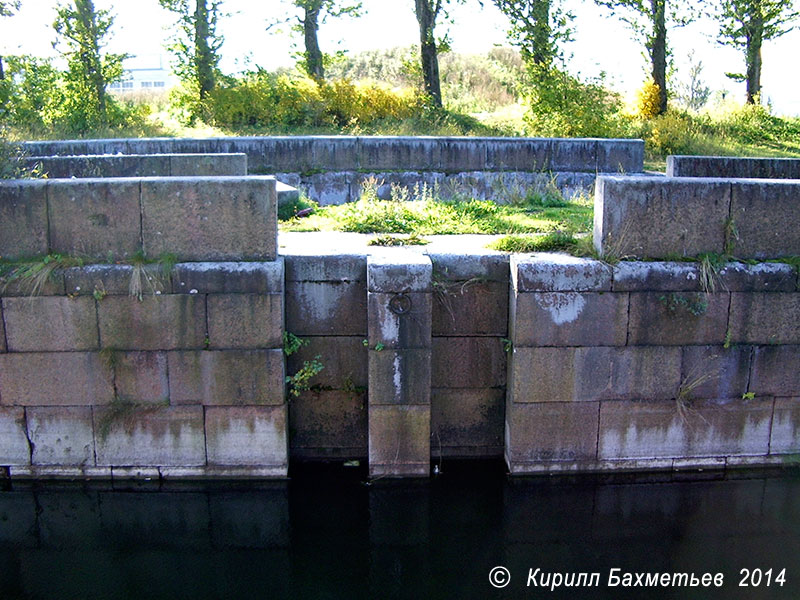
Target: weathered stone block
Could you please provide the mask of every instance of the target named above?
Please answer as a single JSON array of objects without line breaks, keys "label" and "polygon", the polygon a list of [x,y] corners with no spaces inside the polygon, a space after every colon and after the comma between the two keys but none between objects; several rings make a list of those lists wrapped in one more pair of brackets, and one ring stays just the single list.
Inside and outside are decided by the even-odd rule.
[{"label": "weathered stone block", "polygon": [[396,294],[390,293],[368,292],[368,337],[372,346],[381,342],[387,349],[429,348],[431,344],[431,321],[432,299],[430,293],[404,293]]},{"label": "weathered stone block", "polygon": [[369,405],[428,405],[430,401],[431,373],[431,349],[386,350],[370,350],[368,367],[369,383]]},{"label": "weathered stone block", "polygon": [[413,137],[367,136],[358,138],[358,152],[359,162],[358,167],[363,170],[428,170],[439,161],[439,155],[436,140]]},{"label": "weathered stone block", "polygon": [[599,458],[605,459],[721,456],[767,454],[769,450],[770,425],[772,417],[772,399],[758,399],[746,401],[737,399],[729,401],[708,400],[687,402],[672,401],[660,402],[602,402],[600,414]]},{"label": "weathered stone block", "polygon": [[277,248],[277,200],[274,177],[174,178],[141,180],[142,236],[145,250],[150,257],[172,252],[181,260],[210,260],[215,261],[238,260],[275,260]]},{"label": "weathered stone block", "polygon": [[172,352],[168,354],[170,396],[172,403],[183,404],[228,405],[280,405],[284,403],[285,389],[283,352],[279,349],[269,350],[241,350]]},{"label": "weathered stone block", "polygon": [[247,155],[242,153],[215,153],[213,154],[173,154],[168,157],[171,176],[247,176]]},{"label": "weathered stone block", "polygon": [[292,399],[289,415],[290,445],[293,456],[305,458],[355,458],[367,456],[367,418],[366,393],[362,391],[321,390],[305,392],[298,397]]},{"label": "weathered stone block", "polygon": [[625,346],[628,326],[628,294],[617,293],[543,292],[539,293],[518,293],[511,301],[516,302],[514,323],[509,325],[514,346],[599,346],[608,345]]},{"label": "weathered stone block", "polygon": [[466,282],[482,283],[489,282],[499,282],[508,285],[509,279],[509,254],[485,250],[483,254],[473,253],[466,255],[462,253],[435,253],[429,254],[433,267],[433,281],[445,284],[455,282],[462,284]]},{"label": "weathered stone block", "polygon": [[67,352],[69,353],[10,353],[0,355],[0,402],[5,405],[28,406],[77,406],[103,404],[110,402],[114,395],[111,372],[97,353]]},{"label": "weathered stone block", "polygon": [[273,348],[282,346],[283,322],[283,294],[258,295],[254,294],[213,294],[208,296],[208,331],[211,348]]},{"label": "weathered stone block", "polygon": [[196,466],[206,464],[203,406],[171,407],[142,407],[136,406],[124,411],[108,407],[95,407],[94,412],[94,423],[97,466]]},{"label": "weathered stone block", "polygon": [[787,396],[795,397],[800,396],[800,346],[768,346],[756,348],[753,357],[753,366],[748,391],[755,393],[756,395]]},{"label": "weathered stone block", "polygon": [[584,171],[597,172],[597,139],[551,139],[551,155],[549,169],[553,171],[566,171],[579,172]]},{"label": "weathered stone block", "polygon": [[263,262],[184,263],[177,264],[173,271],[172,293],[227,294],[235,293],[244,294],[260,294],[281,293],[284,287],[283,278],[283,258],[279,257],[277,261]]},{"label": "weathered stone block", "polygon": [[[23,265],[21,274],[16,268],[4,276],[0,276],[0,297],[17,297],[21,296],[25,297],[38,296],[63,296],[65,293],[64,270],[60,269],[53,269],[43,282],[37,281],[35,277],[30,277],[25,274],[25,268]],[[28,264],[34,266],[35,262]]]},{"label": "weathered stone block", "polygon": [[[353,172],[326,172],[324,173],[316,173],[303,178],[301,187],[306,193],[308,197],[323,206],[338,205],[357,200],[361,188],[353,182],[356,176]],[[357,188],[354,194],[353,187]]]},{"label": "weathered stone block", "polygon": [[324,368],[310,383],[335,390],[357,388],[366,388],[368,381],[368,349],[363,343],[363,338],[358,336],[344,337],[327,337],[310,337],[302,338],[306,344],[295,353],[287,357],[287,373],[297,373],[303,366],[304,362],[314,360],[317,355]]},{"label": "weathered stone block", "polygon": [[501,389],[431,389],[431,451],[434,456],[456,457],[487,456],[503,456],[505,392]]},{"label": "weathered stone block", "polygon": [[24,408],[0,407],[0,465],[29,465],[31,461],[31,451],[26,434],[26,422]]},{"label": "weathered stone block", "polygon": [[500,338],[478,337],[433,337],[431,365],[431,385],[435,388],[491,388],[504,386],[506,382],[506,355],[503,342]]},{"label": "weathered stone block", "polygon": [[91,265],[66,269],[64,273],[66,293],[71,295],[98,296],[102,299],[107,295],[132,295],[130,291],[136,292],[138,287],[143,295],[150,295],[167,292],[171,289],[170,276],[159,264],[149,264],[135,268],[129,265]]},{"label": "weathered stone block", "polygon": [[506,457],[513,472],[518,472],[528,463],[536,463],[556,461],[592,460],[596,458],[598,417],[598,402],[520,404],[513,402],[506,405]]},{"label": "weathered stone block", "polygon": [[668,156],[667,161],[667,175],[671,177],[716,177],[739,178],[779,179],[800,179],[800,160],[788,158],[759,158],[737,157],[701,156]]},{"label": "weathered stone block", "polygon": [[309,248],[310,254],[306,255],[294,254],[283,255],[286,266],[286,281],[319,282],[331,282],[344,281],[349,282],[366,281],[366,255],[352,254],[326,254],[324,248]]},{"label": "weathered stone block", "polygon": [[649,177],[632,177],[602,176],[597,178],[594,217],[594,245],[599,254],[618,256],[632,255],[657,259],[676,254],[683,256],[695,256],[702,253],[723,253],[725,246],[725,226],[729,213],[731,190],[730,182],[725,180],[668,179]]},{"label": "weathered stone block", "polygon": [[312,155],[314,168],[336,170],[355,170],[359,165],[360,138],[353,136],[313,136]]},{"label": "weathered stone block", "polygon": [[542,172],[549,168],[551,145],[551,140],[546,138],[516,138],[514,139],[498,139],[486,142],[486,168],[490,170],[506,171],[511,170]]},{"label": "weathered stone block", "polygon": [[574,257],[566,254],[541,254],[512,256],[510,266],[511,270],[512,286],[519,292],[548,292],[565,291],[569,292],[592,291],[610,291],[612,270],[608,265],[599,261]]},{"label": "weathered stone block", "polygon": [[630,314],[628,343],[632,345],[663,345],[722,344],[725,340],[728,321],[729,294],[725,293],[706,294],[697,292],[631,292],[630,297]]},{"label": "weathered stone block", "polygon": [[288,468],[286,406],[272,407],[211,407],[206,410],[206,430],[208,461],[209,465],[280,465]]},{"label": "weathered stone block", "polygon": [[722,399],[741,398],[747,392],[751,360],[751,347],[731,347],[726,349],[722,346],[688,346],[683,348],[682,387],[691,399]]},{"label": "weathered stone block", "polygon": [[753,265],[735,262],[731,262],[720,270],[719,279],[723,289],[730,291],[744,292],[748,291],[765,292],[797,292],[797,272],[790,264],[774,263],[760,263]]},{"label": "weathered stone block", "polygon": [[3,311],[2,306],[2,302],[0,302],[0,353],[3,353],[7,351],[6,337],[5,330]]},{"label": "weathered stone block", "polygon": [[58,253],[107,259],[110,255],[118,259],[130,257],[141,248],[141,219],[139,199],[139,181],[130,179],[77,179],[73,180],[53,180],[47,185],[51,250]]},{"label": "weathered stone block", "polygon": [[622,174],[629,173],[639,173],[643,171],[644,151],[644,142],[640,140],[599,139],[597,143],[597,172]]},{"label": "weathered stone block", "polygon": [[369,410],[369,477],[387,476],[391,477],[416,476],[428,476],[430,469],[430,406],[371,406]]},{"label": "weathered stone block", "polygon": [[776,398],[774,407],[770,443],[770,454],[800,454],[800,397],[792,397],[790,398]]},{"label": "weathered stone block", "polygon": [[731,293],[730,320],[730,341],[734,343],[769,344],[800,344],[800,293]]},{"label": "weathered stone block", "polygon": [[430,163],[436,169],[447,173],[484,170],[486,166],[486,146],[487,138],[449,138],[443,137],[436,140],[438,147],[439,157],[438,164]]},{"label": "weathered stone block", "polygon": [[514,402],[523,403],[584,401],[614,399],[645,399],[650,400],[675,398],[681,381],[681,347],[582,347],[578,348],[513,348],[511,359],[512,363],[509,376],[509,391]]},{"label": "weathered stone block", "polygon": [[328,335],[350,335],[367,336],[367,294],[365,282],[287,282],[286,291],[286,330],[299,336]]},{"label": "weathered stone block", "polygon": [[800,185],[797,181],[787,180],[777,181],[734,181],[732,185],[731,206],[731,216],[737,232],[734,252],[740,257],[761,259],[800,254],[800,230],[795,223],[800,189]]},{"label": "weathered stone block", "polygon": [[27,409],[28,431],[32,445],[32,464],[37,465],[80,466],[93,466],[95,462],[92,411],[90,407],[39,407]]},{"label": "weathered stone block", "polygon": [[157,296],[144,296],[141,301],[136,298],[128,296],[108,296],[98,303],[98,310],[101,345],[105,348],[141,350],[162,350],[203,348],[205,344],[206,330],[206,321],[205,298],[197,295],[161,295]]},{"label": "weathered stone block", "polygon": [[432,263],[428,256],[411,251],[396,251],[369,255],[367,263],[367,273],[368,291],[373,292],[399,293],[420,292],[430,292],[432,287]]},{"label": "weathered stone block", "polygon": [[8,347],[10,351],[24,352],[93,350],[98,348],[97,318],[94,299],[90,297],[69,298],[65,297],[31,297],[27,298],[3,298],[3,314],[6,323]]},{"label": "weathered stone block", "polygon": [[31,181],[12,181],[0,182],[0,256],[6,259],[14,259],[47,254],[49,249],[46,180],[33,180]]},{"label": "weathered stone block", "polygon": [[432,310],[432,335],[491,335],[501,337],[507,336],[508,324],[508,282],[452,281],[434,282]]},{"label": "weathered stone block", "polygon": [[115,376],[114,380],[118,398],[132,403],[163,403],[169,399],[169,383],[167,373],[167,355],[162,352],[130,352],[114,351],[112,360]]},{"label": "weathered stone block", "polygon": [[613,270],[613,281],[612,288],[615,292],[622,291],[661,291],[670,292],[701,291],[700,282],[700,272],[697,266],[693,264],[677,262],[656,262],[624,261],[617,264]]}]

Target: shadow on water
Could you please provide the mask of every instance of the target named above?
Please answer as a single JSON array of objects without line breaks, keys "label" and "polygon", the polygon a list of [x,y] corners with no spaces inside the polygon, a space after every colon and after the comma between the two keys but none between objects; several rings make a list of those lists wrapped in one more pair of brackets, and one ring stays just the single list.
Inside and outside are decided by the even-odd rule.
[{"label": "shadow on water", "polygon": [[[0,599],[215,598],[788,598],[800,598],[800,476],[795,472],[750,478],[700,481],[655,480],[606,484],[589,479],[507,479],[496,463],[451,463],[441,477],[428,482],[378,481],[366,486],[363,470],[339,467],[299,466],[289,482],[241,485],[157,485],[115,489],[109,485],[12,485],[0,492]],[[625,572],[724,573],[723,588],[612,588],[607,585],[611,568]],[[597,587],[546,589],[526,587],[530,568],[541,573],[600,573]],[[773,569],[773,579],[785,568],[785,585],[739,588],[740,569]],[[497,590],[489,584],[489,570],[502,564],[512,575],[507,587]]]}]

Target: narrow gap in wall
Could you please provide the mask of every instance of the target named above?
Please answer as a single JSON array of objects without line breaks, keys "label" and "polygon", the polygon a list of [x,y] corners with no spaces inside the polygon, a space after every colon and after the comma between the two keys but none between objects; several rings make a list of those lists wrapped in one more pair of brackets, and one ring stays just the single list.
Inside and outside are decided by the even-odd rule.
[{"label": "narrow gap in wall", "polygon": [[46,234],[47,252],[48,254],[52,252],[51,233],[51,206],[49,190],[50,192],[50,184],[49,182],[45,184],[45,205],[46,227]]},{"label": "narrow gap in wall", "polygon": [[23,411],[23,417],[25,424],[24,428],[24,432],[28,445],[29,455],[29,459],[31,467],[34,465],[33,456],[35,449],[35,443],[31,440],[30,429],[28,414],[28,408],[24,406]]},{"label": "narrow gap in wall", "polygon": [[144,218],[143,209],[143,198],[142,183],[141,178],[138,183],[139,191],[138,195],[139,207],[139,215],[140,219],[139,226],[139,234],[140,248],[143,254],[145,252],[143,232],[143,222]]},{"label": "narrow gap in wall", "polygon": [[626,334],[625,347],[629,346],[630,342],[631,330],[631,323],[630,325],[631,317],[631,302],[632,292],[627,292],[625,293],[627,300],[627,306],[626,329]]},{"label": "narrow gap in wall", "polygon": [[4,346],[8,350],[8,342],[7,325],[5,321],[4,312],[2,308],[2,298],[0,298],[0,321],[2,321],[3,338]]}]

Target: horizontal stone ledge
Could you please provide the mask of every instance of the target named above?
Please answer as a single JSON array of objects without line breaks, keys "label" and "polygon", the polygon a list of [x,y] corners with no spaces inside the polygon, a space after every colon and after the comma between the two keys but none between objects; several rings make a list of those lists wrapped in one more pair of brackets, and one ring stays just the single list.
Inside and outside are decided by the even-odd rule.
[{"label": "horizontal stone ledge", "polygon": [[763,455],[750,456],[690,457],[677,460],[673,459],[637,459],[561,462],[548,462],[514,463],[509,466],[510,473],[517,476],[536,475],[610,473],[614,472],[627,473],[652,473],[661,472],[671,479],[680,472],[693,471],[723,471],[729,469],[773,467],[790,467],[791,463],[785,456]]},{"label": "horizontal stone ledge", "polygon": [[206,139],[176,138],[47,141],[23,143],[23,147],[29,154],[48,155],[188,153],[242,152],[248,154],[248,165],[251,170],[264,171],[329,169],[428,169],[448,171],[485,170],[520,170],[539,171],[544,169],[595,172],[642,172],[644,144],[642,140],[589,138],[585,139],[407,136],[244,136]]},{"label": "horizontal stone ledge", "polygon": [[513,289],[518,292],[552,292],[611,291],[612,271],[610,266],[600,261],[562,254],[546,253],[536,253],[532,254],[514,255],[510,259],[511,279]]},{"label": "horizontal stone ledge", "polygon": [[96,154],[49,156],[28,156],[23,159],[23,164],[30,168],[37,168],[50,179],[68,178],[127,177],[204,176],[247,176],[247,155],[243,153],[224,153],[202,154],[193,153],[175,154]]},{"label": "horizontal stone ledge", "polygon": [[674,155],[667,157],[666,173],[668,177],[708,177],[776,179],[800,179],[800,159],[794,158],[761,158],[706,156],[688,156]]}]

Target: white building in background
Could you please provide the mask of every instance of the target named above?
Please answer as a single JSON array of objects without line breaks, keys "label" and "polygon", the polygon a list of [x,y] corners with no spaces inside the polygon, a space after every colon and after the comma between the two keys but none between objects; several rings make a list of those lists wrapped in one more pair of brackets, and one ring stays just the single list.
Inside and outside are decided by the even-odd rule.
[{"label": "white building in background", "polygon": [[109,85],[109,90],[113,92],[130,92],[166,90],[177,84],[178,80],[170,70],[168,60],[162,55],[137,55],[126,59],[123,63],[124,73],[122,81]]}]

